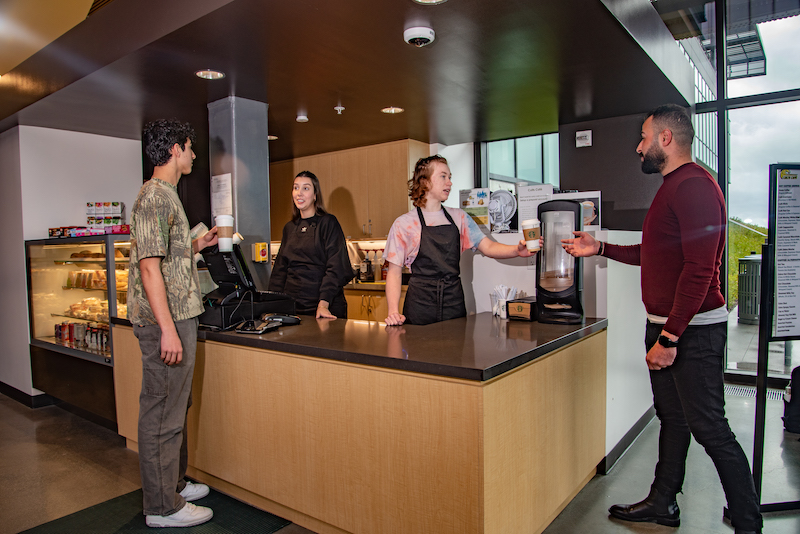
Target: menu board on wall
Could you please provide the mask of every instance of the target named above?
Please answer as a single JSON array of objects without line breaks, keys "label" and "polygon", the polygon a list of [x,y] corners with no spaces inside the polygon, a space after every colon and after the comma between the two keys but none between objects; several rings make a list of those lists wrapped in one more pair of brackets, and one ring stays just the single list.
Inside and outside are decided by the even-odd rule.
[{"label": "menu board on wall", "polygon": [[776,231],[775,238],[775,309],[776,313],[775,336],[796,336],[800,334],[800,173],[797,168],[777,168],[777,195],[775,209]]}]

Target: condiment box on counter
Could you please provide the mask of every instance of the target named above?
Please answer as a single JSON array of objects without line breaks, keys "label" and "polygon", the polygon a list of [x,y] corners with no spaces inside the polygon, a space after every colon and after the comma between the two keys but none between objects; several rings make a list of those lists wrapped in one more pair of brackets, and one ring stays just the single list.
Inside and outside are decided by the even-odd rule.
[{"label": "condiment box on counter", "polygon": [[537,314],[536,297],[534,296],[509,300],[506,305],[507,307],[507,315],[508,319],[527,321],[533,321],[537,320]]}]

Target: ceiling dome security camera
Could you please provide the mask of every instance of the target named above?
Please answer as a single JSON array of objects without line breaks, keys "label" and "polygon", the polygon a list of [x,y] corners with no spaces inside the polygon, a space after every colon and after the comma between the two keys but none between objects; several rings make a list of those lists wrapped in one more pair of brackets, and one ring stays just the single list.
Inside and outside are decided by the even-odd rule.
[{"label": "ceiling dome security camera", "polygon": [[435,33],[433,29],[428,27],[414,27],[404,30],[404,41],[417,47],[422,47],[432,43],[435,39]]}]

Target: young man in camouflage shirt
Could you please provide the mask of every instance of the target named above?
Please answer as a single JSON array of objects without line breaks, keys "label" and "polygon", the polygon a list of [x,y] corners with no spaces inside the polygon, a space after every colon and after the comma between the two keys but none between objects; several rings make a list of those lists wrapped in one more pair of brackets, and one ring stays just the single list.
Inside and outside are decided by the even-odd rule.
[{"label": "young man in camouflage shirt", "polygon": [[131,254],[130,259],[128,317],[132,324],[142,352],[143,374],[138,429],[140,468],[143,492],[143,510],[149,527],[184,527],[198,525],[211,519],[213,513],[210,509],[187,502],[202,498],[210,492],[208,486],[184,481],[187,464],[186,417],[190,404],[197,335],[197,318],[203,311],[194,253],[217,243],[216,227],[203,237],[192,242],[188,220],[177,192],[177,184],[181,177],[190,174],[195,156],[192,147],[196,135],[190,125],[173,120],[158,120],[146,125],[143,134],[146,153],[155,166],[152,177],[142,187],[131,211]]}]

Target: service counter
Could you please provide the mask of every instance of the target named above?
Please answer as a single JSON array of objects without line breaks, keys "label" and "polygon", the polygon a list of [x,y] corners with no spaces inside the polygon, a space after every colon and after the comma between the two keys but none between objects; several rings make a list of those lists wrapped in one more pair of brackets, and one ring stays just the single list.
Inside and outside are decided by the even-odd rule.
[{"label": "service counter", "polygon": [[[189,412],[189,475],[215,488],[319,533],[540,533],[592,477],[605,452],[606,336],[607,319],[586,319],[583,325],[567,326],[508,321],[485,313],[427,326],[387,327],[374,321],[304,319],[303,323],[260,336],[200,331],[193,388],[193,406]],[[114,322],[115,385],[120,433],[135,450],[141,366],[137,340],[124,320]]]}]

